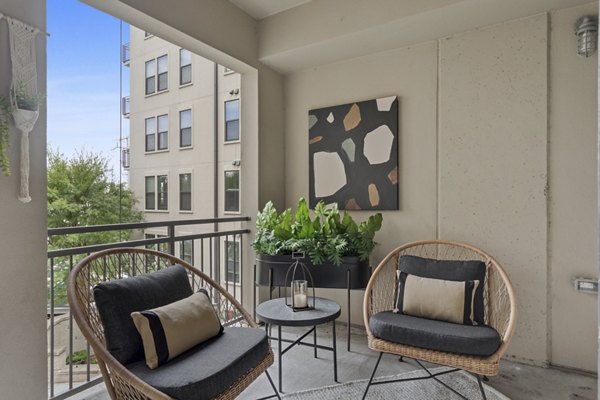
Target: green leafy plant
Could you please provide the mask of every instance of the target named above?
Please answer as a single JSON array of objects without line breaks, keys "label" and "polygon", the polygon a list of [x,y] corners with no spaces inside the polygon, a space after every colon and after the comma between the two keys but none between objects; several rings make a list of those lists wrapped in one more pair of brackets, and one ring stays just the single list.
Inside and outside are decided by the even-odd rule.
[{"label": "green leafy plant", "polygon": [[[87,351],[86,350],[82,350],[73,352],[72,357],[70,356],[72,355],[67,355],[65,362],[68,366],[69,364],[78,365],[83,365],[87,364],[88,356]],[[97,364],[97,360],[95,355],[90,355],[90,363],[93,364]]]},{"label": "green leafy plant", "polygon": [[368,260],[369,256],[376,244],[374,240],[376,232],[381,229],[382,219],[381,213],[374,214],[358,225],[347,211],[340,215],[337,205],[327,208],[322,200],[314,207],[314,218],[311,218],[309,207],[305,199],[300,198],[294,218],[291,209],[287,209],[279,214],[271,201],[267,203],[262,212],[258,213],[256,223],[256,236],[252,246],[257,254],[272,255],[284,255],[296,252],[304,252],[310,259],[313,264],[320,264],[327,261],[340,266],[343,257],[350,256],[358,256],[360,260]]}]

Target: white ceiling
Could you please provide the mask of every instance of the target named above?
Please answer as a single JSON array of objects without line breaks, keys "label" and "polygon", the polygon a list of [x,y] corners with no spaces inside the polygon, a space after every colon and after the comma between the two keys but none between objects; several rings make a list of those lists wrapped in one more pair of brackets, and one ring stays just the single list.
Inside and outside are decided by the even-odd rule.
[{"label": "white ceiling", "polygon": [[255,19],[258,20],[268,17],[312,1],[313,0],[228,0],[240,8]]}]

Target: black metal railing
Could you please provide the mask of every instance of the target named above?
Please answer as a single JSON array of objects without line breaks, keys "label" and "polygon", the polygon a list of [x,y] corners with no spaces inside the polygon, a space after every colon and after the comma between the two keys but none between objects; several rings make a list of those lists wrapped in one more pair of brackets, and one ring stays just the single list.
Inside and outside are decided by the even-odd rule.
[{"label": "black metal railing", "polygon": [[[246,240],[249,230],[245,228],[245,223],[250,221],[250,217],[229,217],[222,218],[133,223],[48,229],[49,248],[48,253],[48,360],[49,364],[48,387],[48,397],[52,400],[63,400],[102,382],[99,372],[93,361],[89,345],[79,332],[69,312],[66,296],[67,275],[81,259],[94,252],[110,248],[129,247],[146,247],[160,250],[179,257],[187,261],[219,283],[244,305],[243,295],[242,268],[244,267],[243,248],[249,244]],[[79,241],[87,244],[83,246],[66,248],[56,248],[54,237],[69,238],[76,234]],[[91,242],[98,237],[85,237],[110,232],[124,239],[110,243]]]}]

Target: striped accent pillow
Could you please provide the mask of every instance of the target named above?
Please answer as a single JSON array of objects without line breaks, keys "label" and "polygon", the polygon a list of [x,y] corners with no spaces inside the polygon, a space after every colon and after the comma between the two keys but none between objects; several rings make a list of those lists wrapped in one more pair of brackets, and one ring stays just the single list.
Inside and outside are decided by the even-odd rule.
[{"label": "striped accent pillow", "polygon": [[141,336],[147,365],[150,369],[154,369],[188,350],[193,347],[222,333],[223,328],[208,295],[205,291],[200,291],[184,299],[154,309],[131,313],[134,324]]},{"label": "striped accent pillow", "polygon": [[397,306],[395,312],[403,314],[461,324],[474,325],[474,294],[479,284],[479,280],[459,281],[454,281],[422,277],[401,272],[399,276]]}]

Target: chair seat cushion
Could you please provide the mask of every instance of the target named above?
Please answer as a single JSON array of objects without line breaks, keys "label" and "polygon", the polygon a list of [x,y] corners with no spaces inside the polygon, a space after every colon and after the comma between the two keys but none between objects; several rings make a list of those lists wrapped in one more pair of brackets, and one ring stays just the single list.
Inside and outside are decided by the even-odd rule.
[{"label": "chair seat cushion", "polygon": [[226,327],[222,335],[198,345],[163,365],[153,370],[149,369],[144,361],[139,361],[126,365],[131,372],[145,382],[162,392],[179,400],[201,400],[213,398],[231,385],[237,380],[259,364],[267,355],[269,351],[269,345],[265,331],[257,328]]},{"label": "chair seat cushion", "polygon": [[501,343],[501,338],[496,330],[488,326],[482,325],[478,326],[464,325],[394,313],[390,310],[373,315],[369,321],[369,326],[374,336],[387,341],[433,350],[476,356],[489,356],[496,352]]}]

